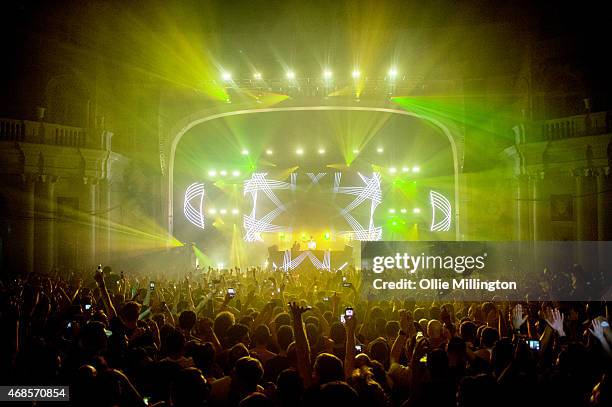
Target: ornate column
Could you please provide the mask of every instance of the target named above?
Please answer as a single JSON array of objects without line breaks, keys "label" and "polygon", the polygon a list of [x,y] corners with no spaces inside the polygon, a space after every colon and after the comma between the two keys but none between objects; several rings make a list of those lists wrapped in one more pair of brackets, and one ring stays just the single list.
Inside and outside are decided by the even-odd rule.
[{"label": "ornate column", "polygon": [[576,178],[576,240],[583,241],[597,240],[597,235],[598,231],[597,226],[597,188],[596,173],[595,169],[585,168],[574,171]]},{"label": "ornate column", "polygon": [[57,177],[48,175],[42,175],[38,178],[37,189],[37,199],[35,203],[35,229],[34,270],[43,273],[50,273],[55,264],[55,217],[56,213],[55,190],[55,185],[57,181]]},{"label": "ornate column", "polygon": [[522,241],[526,241],[530,239],[529,226],[529,205],[528,176],[524,174],[517,176],[517,199],[516,212],[517,220],[516,224],[517,240]]},{"label": "ornate column", "polygon": [[23,273],[31,273],[34,269],[34,248],[35,226],[35,198],[36,176],[29,174],[22,174],[22,184],[20,210],[21,226],[20,237],[22,248],[21,252],[23,261]]},{"label": "ornate column", "polygon": [[82,195],[82,204],[83,225],[80,249],[79,251],[80,263],[83,267],[90,268],[96,264],[96,213],[97,207],[96,203],[97,193],[97,179],[90,177],[83,177],[84,187]]}]

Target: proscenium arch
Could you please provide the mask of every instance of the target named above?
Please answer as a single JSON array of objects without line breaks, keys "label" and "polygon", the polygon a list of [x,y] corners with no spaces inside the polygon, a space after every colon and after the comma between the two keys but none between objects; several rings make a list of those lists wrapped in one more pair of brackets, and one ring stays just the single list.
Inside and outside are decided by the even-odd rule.
[{"label": "proscenium arch", "polygon": [[173,236],[173,227],[174,195],[173,191],[174,175],[174,163],[176,151],[178,144],[184,135],[191,129],[200,124],[217,119],[226,117],[251,114],[262,113],[296,111],[363,111],[389,113],[414,117],[422,120],[426,120],[441,130],[448,140],[451,147],[453,157],[454,179],[454,212],[455,234],[456,240],[460,240],[459,205],[459,160],[456,142],[449,128],[437,119],[422,115],[412,112],[403,110],[388,108],[350,106],[307,106],[297,107],[282,107],[251,109],[238,110],[207,115],[205,114],[198,118],[192,119],[185,125],[178,126],[170,133],[173,134],[168,162],[168,171],[167,175],[168,179],[167,199],[168,233]]}]

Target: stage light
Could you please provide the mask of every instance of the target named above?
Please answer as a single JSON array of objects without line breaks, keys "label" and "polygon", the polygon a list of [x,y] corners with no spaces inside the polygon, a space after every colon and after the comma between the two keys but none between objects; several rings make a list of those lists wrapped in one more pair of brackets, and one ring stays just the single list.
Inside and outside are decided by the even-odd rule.
[{"label": "stage light", "polygon": [[232,176],[236,177],[240,176],[240,171],[236,170],[233,170],[232,172]]},{"label": "stage light", "polygon": [[377,151],[379,154],[384,152],[384,148],[383,147],[379,147],[378,146]]},{"label": "stage light", "polygon": [[390,79],[395,79],[397,76],[397,69],[394,67],[393,67],[388,71],[388,75]]},{"label": "stage light", "polygon": [[407,213],[407,209],[405,208],[403,208],[399,211],[403,214],[406,214]]},{"label": "stage light", "polygon": [[233,210],[232,208],[232,214],[235,215],[239,214],[239,210],[234,208]]},{"label": "stage light", "polygon": [[249,151],[246,149],[242,149],[241,154],[241,155],[245,156],[249,154]]},{"label": "stage light", "polygon": [[208,210],[210,211],[208,211],[210,215],[215,215],[217,213],[216,209],[212,208],[210,209]]},{"label": "stage light", "polygon": [[219,212],[219,213],[223,215],[227,214],[227,210],[223,208],[224,209],[220,209]]},{"label": "stage light", "polygon": [[421,213],[421,209],[419,208],[414,208],[413,211],[414,214],[418,214]]},{"label": "stage light", "polygon": [[227,171],[226,170],[222,170],[218,173],[222,176],[226,176],[227,175]]},{"label": "stage light", "polygon": [[318,151],[319,154],[321,155],[325,154],[325,149],[323,148],[319,148]]},{"label": "stage light", "polygon": [[330,234],[329,232],[325,232],[323,238],[324,236],[324,240],[330,240]]},{"label": "stage light", "polygon": [[390,169],[389,167],[389,171],[392,175],[393,174],[397,173],[397,169],[395,167],[391,167]]},{"label": "stage light", "polygon": [[208,172],[208,176],[213,177],[215,177],[217,174],[216,170],[211,170],[209,171]]},{"label": "stage light", "polygon": [[353,79],[357,79],[359,78],[361,74],[359,70],[356,69],[352,71],[352,75],[351,73]]},{"label": "stage light", "polygon": [[232,80],[232,76],[231,73],[227,72],[223,72],[222,75],[222,79],[227,82],[228,82]]},{"label": "stage light", "polygon": [[402,172],[403,172],[405,173],[410,172],[410,168],[408,167],[402,167]]},{"label": "stage light", "polygon": [[395,214],[396,212],[397,211],[393,208],[391,208],[387,211],[391,214]]},{"label": "stage light", "polygon": [[359,154],[359,150],[357,149],[353,149],[353,154]]},{"label": "stage light", "polygon": [[218,264],[217,262],[217,268],[219,269],[223,269],[224,267],[224,263],[219,262]]},{"label": "stage light", "polygon": [[271,155],[273,154],[273,150],[269,149],[266,150],[266,155]]},{"label": "stage light", "polygon": [[295,151],[297,155],[302,155],[304,154],[304,150],[301,148],[297,148],[299,149],[295,149],[297,150]]},{"label": "stage light", "polygon": [[392,226],[397,226],[397,221],[393,221],[392,224]]},{"label": "stage light", "polygon": [[332,78],[332,72],[329,70],[325,70],[323,73],[323,75],[324,79],[329,80]]},{"label": "stage light", "polygon": [[415,166],[412,168],[412,172],[417,173],[421,172],[420,171],[420,167],[419,166]]},{"label": "stage light", "polygon": [[287,79],[292,80],[296,79],[295,78],[295,73],[292,71],[288,71],[286,74]]},{"label": "stage light", "polygon": [[261,80],[262,78],[262,74],[258,72],[255,72],[253,75],[254,79],[257,80]]}]

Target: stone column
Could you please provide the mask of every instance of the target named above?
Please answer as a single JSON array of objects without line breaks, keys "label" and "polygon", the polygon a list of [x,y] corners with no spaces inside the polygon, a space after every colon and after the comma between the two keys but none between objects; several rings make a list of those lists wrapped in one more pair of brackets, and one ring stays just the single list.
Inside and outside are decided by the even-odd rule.
[{"label": "stone column", "polygon": [[55,184],[57,181],[57,177],[47,175],[43,175],[39,177],[37,185],[37,198],[35,204],[35,231],[34,270],[38,272],[45,273],[51,272],[55,264],[55,217],[56,213],[55,190]]},{"label": "stone column", "polygon": [[585,241],[597,240],[597,186],[595,170],[591,169],[580,169],[575,172],[576,180],[576,240]]},{"label": "stone column", "polygon": [[110,182],[106,179],[100,181],[99,187],[99,201],[97,223],[97,252],[99,257],[99,261],[105,264],[110,263],[110,241],[111,237],[110,232],[111,231],[110,224],[111,195],[110,186]]},{"label": "stone column", "polygon": [[550,239],[550,203],[545,188],[544,173],[533,174],[530,180],[531,182],[532,211],[533,239],[535,241],[545,241]]},{"label": "stone column", "polygon": [[610,174],[610,168],[604,168],[599,171],[597,179],[597,209],[598,219],[597,223],[598,229],[598,241],[607,241],[612,240],[612,177]]},{"label": "stone column", "polygon": [[22,247],[21,253],[23,261],[23,273],[31,273],[34,269],[34,262],[35,214],[35,197],[36,177],[29,174],[22,174],[22,185],[20,200],[21,198],[20,209],[21,227],[20,236]]},{"label": "stone column", "polygon": [[84,177],[84,183],[82,212],[83,218],[83,225],[80,249],[79,251],[80,259],[80,263],[83,267],[92,268],[96,263],[96,215],[97,181],[95,178],[91,178]]},{"label": "stone column", "polygon": [[517,195],[516,214],[517,220],[516,224],[517,240],[522,241],[526,241],[530,239],[529,224],[529,202],[528,179],[528,175],[519,175],[517,178]]}]

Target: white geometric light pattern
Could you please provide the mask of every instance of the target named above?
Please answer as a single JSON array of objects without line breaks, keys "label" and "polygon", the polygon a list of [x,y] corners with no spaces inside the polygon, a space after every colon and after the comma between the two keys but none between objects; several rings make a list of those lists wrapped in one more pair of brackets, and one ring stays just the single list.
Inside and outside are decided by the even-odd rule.
[{"label": "white geometric light pattern", "polygon": [[[267,173],[253,173],[251,178],[244,181],[243,195],[250,194],[252,199],[252,208],[250,214],[244,215],[243,219],[244,235],[244,240],[248,242],[263,241],[260,233],[267,232],[290,232],[291,228],[272,224],[273,220],[286,210],[285,205],[281,202],[273,191],[276,189],[295,189],[295,185],[296,177],[291,173],[291,183],[266,179]],[[260,191],[276,206],[273,210],[261,217],[257,219],[257,206]]]},{"label": "white geometric light pattern", "polygon": [[306,174],[311,180],[313,185],[314,184],[318,184],[319,180],[321,180],[321,178],[327,174],[325,173],[316,173],[318,174],[310,173],[306,173]]},{"label": "white geometric light pattern", "polygon": [[[356,196],[357,197],[340,212],[352,228],[352,231],[345,231],[338,233],[341,235],[350,235],[354,240],[365,241],[377,241],[382,239],[382,227],[374,225],[374,213],[378,205],[382,202],[381,181],[380,174],[376,172],[372,173],[372,178],[365,176],[358,172],[358,174],[365,186],[353,187],[340,187],[340,175],[336,174],[334,186],[334,192]],[[370,207],[370,214],[367,229],[362,226],[350,213],[354,209],[366,201],[369,201]]]},{"label": "white geometric light pattern", "polygon": [[[430,200],[432,208],[432,221],[430,231],[449,231],[451,226],[451,212],[452,214],[451,204],[449,200],[441,194],[432,190],[430,192]],[[436,222],[436,209],[441,212],[443,216],[440,221]]]},{"label": "white geometric light pattern", "polygon": [[306,258],[310,259],[311,263],[319,270],[324,270],[331,271],[331,252],[328,250],[324,252],[324,256],[323,261],[319,260],[311,251],[303,251],[296,257],[292,259],[291,256],[291,250],[287,250],[284,252],[283,265],[280,267],[285,271],[293,270],[298,267]]},{"label": "white geometric light pattern", "polygon": [[184,199],[184,213],[189,222],[201,229],[205,229],[205,221],[203,208],[204,204],[205,189],[203,183],[193,183],[186,188]]}]

